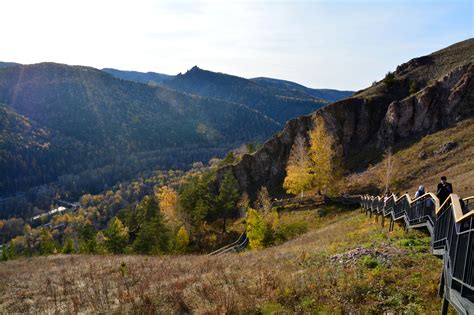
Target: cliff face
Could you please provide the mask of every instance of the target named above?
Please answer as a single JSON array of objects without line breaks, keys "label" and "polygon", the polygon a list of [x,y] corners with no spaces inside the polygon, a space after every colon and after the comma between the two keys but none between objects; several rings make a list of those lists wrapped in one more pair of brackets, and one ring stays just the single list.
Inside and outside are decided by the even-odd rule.
[{"label": "cliff face", "polygon": [[288,122],[282,132],[281,132],[266,142],[260,150],[251,155],[244,155],[241,161],[235,165],[229,165],[218,170],[216,186],[213,190],[216,190],[225,173],[230,170],[234,175],[238,182],[241,190],[246,192],[253,196],[260,186],[264,185],[271,190],[273,190],[280,187],[286,175],[286,165],[293,142],[298,134],[306,135],[313,125],[313,121],[312,116],[302,116]]},{"label": "cliff face", "polygon": [[434,132],[447,127],[474,114],[474,64],[467,64],[451,71],[433,84],[426,87],[417,93],[400,101],[395,101],[390,104],[377,134],[377,145],[382,148],[395,143],[404,138],[415,135],[420,135]]},{"label": "cliff face", "polygon": [[[274,191],[280,189],[286,173],[286,165],[295,136],[301,134],[308,137],[308,133],[314,126],[315,117],[320,117],[324,120],[329,133],[336,139],[337,149],[343,156],[349,170],[356,168],[365,168],[367,163],[362,160],[357,164],[349,163],[354,156],[370,150],[372,154],[381,153],[386,148],[408,137],[418,137],[447,127],[474,114],[474,40],[472,39],[454,45],[425,57],[416,58],[398,67],[394,74],[396,79],[390,84],[379,82],[365,90],[360,91],[352,97],[326,106],[308,116],[303,116],[288,122],[282,132],[267,141],[261,149],[252,155],[245,155],[240,163],[220,169],[217,174],[216,189],[225,172],[232,171],[240,185],[240,189],[253,195],[258,188],[263,185]],[[419,91],[413,94],[414,88]]]}]

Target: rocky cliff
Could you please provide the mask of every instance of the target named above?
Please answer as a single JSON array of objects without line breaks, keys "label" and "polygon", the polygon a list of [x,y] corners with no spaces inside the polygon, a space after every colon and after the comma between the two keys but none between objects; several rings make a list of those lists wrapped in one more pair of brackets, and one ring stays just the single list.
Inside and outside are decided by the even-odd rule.
[{"label": "rocky cliff", "polygon": [[318,116],[324,120],[329,133],[335,137],[339,151],[343,156],[349,171],[366,167],[370,159],[380,154],[385,149],[409,137],[417,137],[443,129],[474,114],[474,39],[469,39],[429,55],[413,59],[397,68],[392,79],[385,79],[347,99],[327,105],[310,115],[297,118],[288,122],[283,130],[266,142],[260,150],[251,155],[245,155],[239,163],[222,168],[217,172],[217,185],[226,171],[232,171],[239,183],[240,189],[252,195],[260,186],[265,185],[272,191],[281,190],[281,185],[286,174],[285,168],[293,141],[298,133],[307,136]]}]

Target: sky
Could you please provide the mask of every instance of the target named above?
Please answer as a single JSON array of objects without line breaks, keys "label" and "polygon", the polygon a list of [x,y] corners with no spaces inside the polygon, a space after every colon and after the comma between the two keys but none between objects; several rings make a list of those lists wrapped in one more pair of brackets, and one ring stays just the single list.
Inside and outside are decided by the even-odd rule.
[{"label": "sky", "polygon": [[359,1],[353,0],[259,1],[208,0],[204,1],[99,0],[0,0],[0,61],[11,61],[27,64],[47,61],[100,68],[109,67],[125,70],[150,71],[168,74],[183,73],[195,65],[207,70],[222,72],[249,78],[261,76],[290,80],[315,88],[330,88],[356,90],[366,87],[400,64],[418,56],[425,55],[459,41],[474,37],[474,1],[448,0],[419,0],[393,1],[381,0]]}]

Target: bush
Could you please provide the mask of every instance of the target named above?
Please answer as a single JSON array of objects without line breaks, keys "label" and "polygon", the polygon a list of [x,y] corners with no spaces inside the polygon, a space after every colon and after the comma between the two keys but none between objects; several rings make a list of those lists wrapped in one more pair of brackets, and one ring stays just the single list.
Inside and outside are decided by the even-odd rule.
[{"label": "bush", "polygon": [[373,269],[379,266],[380,264],[380,262],[375,258],[369,255],[368,255],[361,257],[360,263],[365,267],[369,269]]},{"label": "bush", "polygon": [[410,81],[409,90],[409,94],[411,95],[416,93],[417,92],[418,92],[417,82],[413,80]]},{"label": "bush", "polygon": [[265,304],[261,311],[262,314],[266,315],[283,313],[285,311],[285,307],[278,303],[268,303],[266,304]]},{"label": "bush", "polygon": [[308,227],[306,222],[294,222],[296,223],[287,224],[283,224],[276,230],[275,235],[275,241],[279,243],[287,241],[305,233],[308,231]]},{"label": "bush", "polygon": [[390,88],[394,85],[395,81],[395,76],[393,72],[388,72],[383,80],[383,82],[387,88]]}]

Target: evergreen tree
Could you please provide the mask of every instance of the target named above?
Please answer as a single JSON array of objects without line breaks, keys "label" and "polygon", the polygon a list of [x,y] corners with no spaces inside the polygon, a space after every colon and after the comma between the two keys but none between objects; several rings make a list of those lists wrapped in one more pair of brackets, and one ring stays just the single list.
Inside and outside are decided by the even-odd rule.
[{"label": "evergreen tree", "polygon": [[[149,200],[145,201],[145,214],[146,219],[141,226],[136,239],[133,244],[133,247],[135,251],[141,254],[159,254],[166,253],[169,249],[169,243],[170,239],[169,235],[170,231],[165,224],[157,203],[155,202],[153,198],[149,198]],[[153,213],[153,217],[147,217]]]},{"label": "evergreen tree", "polygon": [[237,181],[232,173],[229,171],[225,173],[225,174],[220,186],[218,195],[217,200],[219,207],[220,212],[223,219],[223,226],[222,233],[226,233],[226,221],[229,217],[234,215],[237,210],[237,204],[239,200],[239,196],[238,185]]},{"label": "evergreen tree", "polygon": [[62,251],[63,254],[73,254],[75,251],[74,247],[74,243],[72,239],[71,238],[67,238],[64,243]]},{"label": "evergreen tree", "polygon": [[119,218],[115,217],[109,224],[108,228],[104,232],[105,239],[104,244],[107,250],[112,253],[116,254],[123,253],[128,243],[129,236],[128,232],[128,228],[123,225]]},{"label": "evergreen tree", "polygon": [[93,254],[97,252],[96,232],[94,228],[91,224],[87,224],[82,227],[79,230],[80,242],[79,249],[81,253],[89,254]]},{"label": "evergreen tree", "polygon": [[312,176],[311,161],[303,136],[298,135],[295,140],[291,150],[286,169],[287,175],[284,180],[283,186],[287,192],[295,195],[300,194],[303,198],[304,191],[311,188],[313,175]]},{"label": "evergreen tree", "polygon": [[211,193],[209,189],[209,184],[214,176],[211,172],[192,179],[182,187],[181,191],[178,198],[178,203],[181,217],[184,221],[188,222],[192,225],[197,226],[201,224],[207,217],[212,218],[214,206],[214,200],[211,196]]},{"label": "evergreen tree", "polygon": [[147,196],[143,199],[142,203],[144,212],[144,216],[145,222],[152,220],[159,212],[160,214],[160,210],[159,206],[154,197],[151,196]]}]

